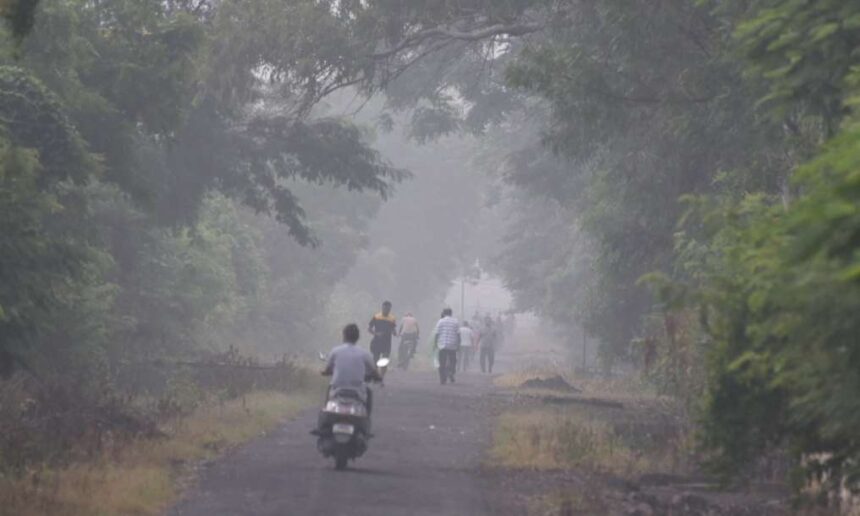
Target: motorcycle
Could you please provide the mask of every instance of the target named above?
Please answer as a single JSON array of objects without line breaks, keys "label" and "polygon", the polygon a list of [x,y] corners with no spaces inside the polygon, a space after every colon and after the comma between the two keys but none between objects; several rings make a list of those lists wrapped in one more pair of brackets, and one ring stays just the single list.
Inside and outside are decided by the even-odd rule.
[{"label": "motorcycle", "polygon": [[413,336],[408,336],[402,337],[398,349],[398,367],[403,370],[407,370],[410,362],[414,355],[418,339],[417,335]]},{"label": "motorcycle", "polygon": [[[326,458],[333,458],[335,463],[335,469],[342,470],[346,468],[350,460],[354,460],[364,454],[367,449],[368,441],[372,436],[370,425],[370,419],[365,402],[362,398],[361,393],[356,390],[347,388],[340,388],[330,393],[329,397],[319,414],[317,428],[311,433],[318,436],[317,447],[321,454]],[[386,357],[381,357],[377,363],[377,367],[382,376],[391,361]],[[321,352],[320,357],[324,361],[326,357]]]}]

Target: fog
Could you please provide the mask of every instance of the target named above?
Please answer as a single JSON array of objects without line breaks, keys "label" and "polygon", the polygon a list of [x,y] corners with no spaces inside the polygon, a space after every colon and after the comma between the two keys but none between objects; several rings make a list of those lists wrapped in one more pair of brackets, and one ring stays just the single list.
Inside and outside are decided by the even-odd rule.
[{"label": "fog", "polygon": [[[860,338],[860,187],[860,2],[527,0],[0,0],[0,514],[22,514],[641,514],[721,514],[856,513],[860,473]],[[344,377],[364,368],[348,387],[369,426],[323,419]],[[335,458],[336,471],[367,462],[368,469],[338,483],[319,457]],[[352,456],[338,455],[334,427],[349,429]]]}]

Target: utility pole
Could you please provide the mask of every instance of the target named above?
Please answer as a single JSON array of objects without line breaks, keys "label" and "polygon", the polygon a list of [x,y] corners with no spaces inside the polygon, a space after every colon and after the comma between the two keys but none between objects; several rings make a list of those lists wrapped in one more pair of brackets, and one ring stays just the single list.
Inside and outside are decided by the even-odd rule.
[{"label": "utility pole", "polygon": [[465,321],[465,273],[461,278],[461,321]]},{"label": "utility pole", "polygon": [[586,370],[587,362],[587,351],[588,341],[586,332],[583,328],[582,333],[582,363],[581,367],[584,372]]},{"label": "utility pole", "polygon": [[465,298],[465,286],[467,281],[473,285],[479,285],[481,278],[481,271],[477,263],[469,268],[464,266],[461,275],[461,320],[466,321]]}]

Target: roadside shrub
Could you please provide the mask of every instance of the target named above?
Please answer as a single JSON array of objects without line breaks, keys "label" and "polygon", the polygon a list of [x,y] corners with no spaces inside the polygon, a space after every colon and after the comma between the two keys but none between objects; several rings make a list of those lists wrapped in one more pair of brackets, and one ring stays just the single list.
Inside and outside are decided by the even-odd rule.
[{"label": "roadside shrub", "polygon": [[97,390],[65,380],[48,383],[21,371],[0,382],[0,472],[17,474],[36,464],[57,465],[93,456],[107,448],[135,439],[151,439],[161,437],[163,424],[178,423],[201,406],[241,398],[255,391],[291,392],[303,385],[307,378],[303,369],[285,358],[274,364],[262,364],[231,349],[224,353],[215,354],[199,362],[158,362],[128,365],[118,370],[115,381]]}]

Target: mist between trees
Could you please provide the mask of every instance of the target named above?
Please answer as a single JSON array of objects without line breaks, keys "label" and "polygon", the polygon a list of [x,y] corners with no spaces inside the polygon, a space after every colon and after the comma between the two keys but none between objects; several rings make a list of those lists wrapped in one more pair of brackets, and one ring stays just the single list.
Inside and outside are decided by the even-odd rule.
[{"label": "mist between trees", "polygon": [[832,486],[855,485],[860,466],[860,317],[860,132],[856,110],[860,97],[860,3],[842,1],[517,1],[121,0],[111,2],[6,0],[0,6],[7,23],[0,80],[0,337],[4,390],[25,389],[9,399],[30,399],[33,390],[62,388],[79,403],[95,405],[124,394],[116,378],[124,363],[203,358],[231,347],[267,360],[329,345],[344,320],[368,317],[383,297],[431,322],[450,283],[477,260],[505,282],[519,310],[535,312],[577,347],[583,332],[597,344],[602,371],[646,375],[665,393],[683,401],[702,430],[700,443],[714,469],[729,478],[744,473],[763,455],[785,453],[810,476],[825,471]]}]

